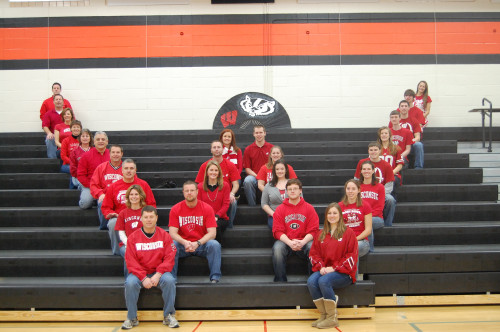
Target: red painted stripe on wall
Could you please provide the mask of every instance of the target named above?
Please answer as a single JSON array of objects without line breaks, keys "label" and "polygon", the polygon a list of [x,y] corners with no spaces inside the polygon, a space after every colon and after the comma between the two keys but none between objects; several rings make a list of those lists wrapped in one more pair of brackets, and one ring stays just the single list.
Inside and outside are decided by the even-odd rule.
[{"label": "red painted stripe on wall", "polygon": [[352,55],[423,54],[500,54],[500,22],[487,22],[397,23],[320,23],[211,25],[112,26],[33,28],[0,28],[0,60],[53,59],[99,58],[177,57],[254,56]]}]

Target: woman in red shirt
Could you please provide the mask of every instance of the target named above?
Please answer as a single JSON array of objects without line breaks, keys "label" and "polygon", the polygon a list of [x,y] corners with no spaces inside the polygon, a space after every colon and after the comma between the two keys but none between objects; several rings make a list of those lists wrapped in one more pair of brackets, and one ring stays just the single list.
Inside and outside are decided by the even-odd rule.
[{"label": "woman in red shirt", "polygon": [[315,237],[309,256],[311,262],[313,274],[308,278],[307,285],[314,302],[321,315],[319,319],[312,323],[312,327],[323,328],[338,327],[337,314],[337,310],[338,297],[333,290],[343,288],[351,284],[356,282],[356,277],[358,254],[358,244],[356,236],[352,230],[343,223],[342,211],[338,203],[330,203],[325,210],[325,217],[323,230]]},{"label": "woman in red shirt", "polygon": [[219,139],[223,145],[223,152],[222,157],[232,162],[236,167],[238,171],[238,175],[242,173],[243,166],[242,159],[242,152],[240,148],[236,144],[235,136],[234,132],[230,129],[224,129],[220,134]]},{"label": "woman in red shirt", "polygon": [[230,202],[230,188],[228,183],[224,181],[221,169],[218,163],[211,159],[207,164],[203,182],[198,184],[198,199],[208,204],[213,208],[217,225],[216,239],[220,244],[223,233],[229,224],[229,218],[227,214]]},{"label": "woman in red shirt", "polygon": [[[126,203],[127,208],[123,209],[119,214],[115,226],[115,231],[118,231],[120,241],[120,255],[125,258],[127,239],[131,234],[142,227],[141,215],[143,206],[146,206],[146,194],[140,185],[135,184],[130,186],[125,193]],[[125,278],[128,274],[125,261],[124,263],[124,268]]]},{"label": "woman in red shirt", "polygon": [[61,112],[61,117],[63,121],[63,123],[57,124],[55,127],[54,133],[55,139],[55,143],[58,149],[58,151],[61,147],[63,140],[67,137],[71,136],[71,132],[70,125],[71,123],[74,119],[74,114],[71,108],[66,108]]},{"label": "woman in red shirt", "polygon": [[366,255],[369,251],[369,244],[368,237],[372,232],[372,210],[369,204],[363,201],[361,197],[361,192],[360,183],[354,179],[349,179],[344,186],[345,194],[339,204],[342,210],[343,219],[347,227],[350,227],[355,233],[358,244],[358,249],[359,257]]},{"label": "woman in red shirt", "polygon": [[[258,184],[258,188],[263,192],[265,185],[271,181],[273,176],[272,173],[273,165],[279,160],[285,157],[283,150],[280,146],[275,145],[271,148],[268,159],[268,162],[261,167],[257,175]],[[289,179],[295,179],[298,177],[294,171],[292,166],[288,164],[287,166],[289,175]]]}]

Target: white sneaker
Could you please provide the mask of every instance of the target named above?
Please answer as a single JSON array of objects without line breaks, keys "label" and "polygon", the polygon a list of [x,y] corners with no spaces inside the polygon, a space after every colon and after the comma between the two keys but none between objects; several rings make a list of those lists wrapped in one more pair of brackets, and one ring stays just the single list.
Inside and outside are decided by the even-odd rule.
[{"label": "white sneaker", "polygon": [[180,326],[177,320],[174,315],[170,314],[168,314],[165,318],[164,316],[163,324],[166,325],[171,328],[177,328]]},{"label": "white sneaker", "polygon": [[135,326],[138,326],[139,322],[137,318],[133,320],[126,319],[128,320],[125,320],[121,327],[121,329],[122,329],[126,330],[131,329]]}]

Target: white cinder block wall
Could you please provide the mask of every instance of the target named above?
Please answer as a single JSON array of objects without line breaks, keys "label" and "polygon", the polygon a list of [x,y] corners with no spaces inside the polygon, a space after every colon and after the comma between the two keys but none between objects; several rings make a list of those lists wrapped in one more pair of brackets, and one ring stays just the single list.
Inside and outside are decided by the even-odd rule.
[{"label": "white cinder block wall", "polygon": [[[480,115],[466,112],[481,105],[482,97],[490,99],[495,107],[500,107],[500,64],[461,65],[365,65],[242,67],[177,67],[153,68],[0,70],[0,97],[2,102],[0,132],[22,132],[41,131],[39,113],[41,102],[51,94],[50,87],[54,81],[62,82],[62,94],[70,100],[79,119],[92,130],[158,130],[181,129],[210,129],[216,114],[225,101],[238,94],[249,91],[261,92],[272,96],[284,106],[288,113],[293,127],[299,128],[346,127],[376,127],[387,124],[389,112],[397,107],[406,88],[415,89],[419,80],[426,80],[430,87],[430,95],[433,100],[429,126],[450,127],[480,126]],[[191,1],[189,5],[107,7],[104,0],[92,1],[86,7],[38,7],[18,8],[10,7],[7,0],[0,3],[0,13],[3,18],[26,17],[158,15],[231,14],[288,13],[437,12],[490,12],[500,11],[500,3],[493,3],[488,0],[463,1],[389,1],[313,4],[300,4],[291,0],[276,0],[275,4],[229,5],[210,5],[209,1]],[[497,116],[493,125],[500,125]]]}]

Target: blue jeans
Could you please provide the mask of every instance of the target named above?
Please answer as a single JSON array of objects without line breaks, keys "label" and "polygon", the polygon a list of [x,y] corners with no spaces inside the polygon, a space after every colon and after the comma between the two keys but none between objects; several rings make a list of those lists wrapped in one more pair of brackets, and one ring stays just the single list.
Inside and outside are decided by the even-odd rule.
[{"label": "blue jeans", "polygon": [[79,188],[81,191],[79,203],[79,207],[82,209],[89,209],[92,207],[94,200],[90,192],[90,189],[80,184]]},{"label": "blue jeans", "polygon": [[233,224],[237,209],[237,202],[236,200],[232,203],[230,203],[230,205],[228,209],[227,214],[229,218],[229,223],[228,227],[231,228],[233,228]]},{"label": "blue jeans", "polygon": [[125,259],[126,247],[125,245],[124,245],[120,247],[119,252],[121,257],[124,258],[124,274],[126,280],[128,276],[128,270],[127,268]]},{"label": "blue jeans", "polygon": [[[129,274],[125,282],[125,299],[128,312],[126,317],[131,320],[137,318],[137,303],[142,286],[142,282],[133,274]],[[165,272],[160,279],[157,287],[161,289],[164,304],[163,311],[164,316],[175,313],[175,309],[174,307],[176,292],[175,280],[170,272]],[[152,277],[153,273],[147,276]]]},{"label": "blue jeans", "polygon": [[293,251],[288,245],[278,239],[274,244],[272,250],[272,257],[274,270],[275,274],[274,281],[277,282],[287,282],[286,265],[287,257],[294,253],[294,254],[309,261],[309,253],[313,240],[304,245],[300,251]]},{"label": "blue jeans", "polygon": [[420,169],[424,168],[424,147],[422,142],[417,142],[412,145],[411,146],[411,151],[410,153],[415,155],[415,159],[414,168],[416,169]]},{"label": "blue jeans", "polygon": [[273,225],[273,217],[268,215],[268,226],[272,231]]},{"label": "blue jeans", "polygon": [[101,209],[103,201],[97,203],[97,211],[100,224],[100,230],[108,230],[107,224],[109,223],[103,214]]},{"label": "blue jeans", "polygon": [[257,178],[251,175],[247,175],[244,180],[243,182],[243,186],[246,198],[249,206],[255,206],[256,204],[256,192],[258,185],[258,183]]},{"label": "blue jeans", "polygon": [[117,218],[112,218],[108,220],[107,225],[108,229],[108,233],[111,243],[111,248],[114,255],[120,255],[120,249],[119,245],[120,241],[118,233],[115,229]]},{"label": "blue jeans", "polygon": [[57,159],[57,147],[55,143],[55,139],[54,138],[52,139],[46,139],[45,142],[47,150],[47,157],[51,159]]},{"label": "blue jeans", "polygon": [[372,217],[372,231],[368,238],[370,245],[370,252],[373,252],[374,250],[374,230],[385,227],[384,226],[384,221],[382,218],[378,217]]},{"label": "blue jeans", "polygon": [[314,301],[315,300],[322,298],[330,300],[335,300],[335,296],[334,289],[340,289],[352,284],[352,278],[347,274],[337,272],[333,272],[321,275],[319,271],[314,273],[307,279],[307,286],[312,297]]},{"label": "blue jeans", "polygon": [[392,195],[388,194],[386,194],[385,199],[385,203],[383,212],[384,222],[385,226],[389,227],[392,226],[394,218],[396,206],[396,201]]},{"label": "blue jeans", "polygon": [[175,257],[175,265],[172,271],[172,274],[175,279],[177,279],[178,265],[178,260],[185,257],[192,256],[206,257],[207,258],[210,271],[210,280],[220,280],[221,276],[221,247],[220,243],[215,240],[211,240],[197,248],[195,252],[186,252],[184,246],[176,241],[173,241],[177,249],[177,253]]},{"label": "blue jeans", "polygon": [[[61,164],[60,172],[69,174],[70,172],[70,165],[68,164],[63,164],[62,166]],[[73,179],[70,175],[69,182],[69,189],[76,189],[77,187],[78,186],[74,184]]]}]

